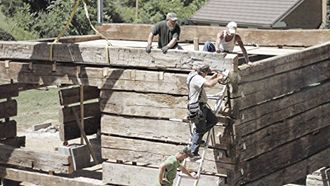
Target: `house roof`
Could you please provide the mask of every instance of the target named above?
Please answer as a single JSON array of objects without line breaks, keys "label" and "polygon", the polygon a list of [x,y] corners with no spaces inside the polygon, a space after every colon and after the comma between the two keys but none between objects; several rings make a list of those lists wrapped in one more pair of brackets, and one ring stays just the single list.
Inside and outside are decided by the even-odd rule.
[{"label": "house roof", "polygon": [[283,19],[305,0],[209,0],[206,4],[193,15],[191,19],[194,22],[206,23],[215,24],[225,25],[230,21],[235,21],[241,26],[273,27],[275,24]]}]

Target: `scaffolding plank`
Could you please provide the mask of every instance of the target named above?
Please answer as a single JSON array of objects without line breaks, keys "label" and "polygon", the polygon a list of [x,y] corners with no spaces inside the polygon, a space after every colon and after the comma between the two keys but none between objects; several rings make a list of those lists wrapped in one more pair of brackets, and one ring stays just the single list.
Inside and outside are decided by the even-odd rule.
[{"label": "scaffolding plank", "polygon": [[16,121],[12,120],[11,121],[3,122],[0,121],[0,139],[9,138],[15,137],[17,134],[17,128]]},{"label": "scaffolding plank", "polygon": [[15,136],[17,137],[2,139],[0,139],[0,143],[3,143],[1,144],[12,146],[17,148],[21,147],[25,147],[26,139],[26,137],[24,136]]},{"label": "scaffolding plank", "polygon": [[[60,103],[62,105],[67,105],[75,103],[80,103],[80,87],[72,87],[68,88],[64,88],[60,90],[59,89]],[[90,99],[95,99],[99,98],[100,92],[100,91],[97,87],[89,86],[84,86],[84,90],[83,88],[84,94],[83,101],[92,100]]]},{"label": "scaffolding plank", "polygon": [[3,84],[5,85],[0,85],[0,99],[13,97],[17,97],[19,93],[18,86],[17,84]]},{"label": "scaffolding plank", "polygon": [[3,118],[7,118],[12,117],[17,115],[17,101],[15,100],[10,100],[6,101],[0,102],[0,119]]}]

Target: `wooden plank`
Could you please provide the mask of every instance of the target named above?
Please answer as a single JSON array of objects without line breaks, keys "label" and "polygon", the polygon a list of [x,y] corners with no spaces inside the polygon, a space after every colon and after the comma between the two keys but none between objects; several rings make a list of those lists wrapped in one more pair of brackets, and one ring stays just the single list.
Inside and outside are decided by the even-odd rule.
[{"label": "wooden plank", "polygon": [[291,183],[297,180],[298,179],[306,177],[306,176],[316,170],[325,165],[329,165],[330,163],[330,148],[328,148],[320,152],[294,164],[277,171],[271,174],[254,181],[243,184],[246,185],[264,185],[281,186],[285,184]]},{"label": "wooden plank", "polygon": [[[67,36],[59,38],[59,42],[64,43],[73,43],[89,41],[93,40],[97,40],[102,39],[102,37],[98,35],[82,35],[80,36],[77,35],[73,36]],[[39,39],[36,41],[43,42],[52,42],[56,39],[54,38],[41,38],[43,39]]]},{"label": "wooden plank", "polygon": [[58,154],[54,153],[50,153],[38,152],[22,149],[18,149],[7,145],[0,144],[0,163],[5,164],[38,170],[47,171],[52,171],[58,173],[68,174],[72,173],[73,169],[71,163],[71,157]]},{"label": "wooden plank", "polygon": [[[104,134],[110,134],[118,136],[134,137],[143,139],[156,140],[167,142],[173,142],[180,143],[184,144],[189,142],[190,138],[190,131],[189,123],[177,121],[163,120],[158,120],[147,118],[143,118],[125,117],[113,115],[107,115],[103,114],[101,120],[102,125],[101,128],[101,132]],[[216,138],[216,144],[220,144],[220,137],[223,133],[224,127],[214,126]]]},{"label": "wooden plank", "polygon": [[3,118],[7,118],[12,117],[17,115],[17,101],[15,100],[10,100],[6,101],[0,102],[0,119]]},{"label": "wooden plank", "polygon": [[16,121],[12,120],[7,122],[1,122],[0,120],[0,139],[9,138],[15,137],[17,134],[17,130]]},{"label": "wooden plank", "polygon": [[27,170],[22,170],[14,168],[11,168],[0,166],[0,175],[3,175],[3,177],[8,179],[25,182],[32,183],[38,185],[57,185],[84,186],[95,186],[104,185],[101,180],[94,179],[85,177],[71,178],[43,173],[29,171]]},{"label": "wooden plank", "polygon": [[304,49],[304,50],[286,55],[280,56],[275,57],[266,59],[256,62],[249,66],[244,65],[239,68],[240,83],[248,82],[256,80],[264,79],[264,78],[285,72],[290,71],[297,68],[306,66],[329,59],[330,55],[328,51],[330,50],[330,41],[322,44]]},{"label": "wooden plank", "polygon": [[2,139],[0,139],[0,143],[18,148],[23,147],[25,147],[26,141],[26,137],[24,136],[15,136],[17,137]]},{"label": "wooden plank", "polygon": [[234,126],[238,135],[244,136],[255,131],[286,119],[299,114],[323,104],[330,101],[330,95],[326,93],[330,92],[330,82],[326,83],[300,91],[283,97],[279,99],[269,101],[251,108],[246,109],[241,111],[241,116],[240,123]]},{"label": "wooden plank", "polygon": [[[77,124],[75,120],[74,121],[70,121],[60,125],[59,133],[61,141],[65,141],[73,139],[78,138],[81,136],[79,126],[78,128]],[[84,130],[87,135],[91,135],[97,133],[98,129],[100,129],[100,116],[95,116],[97,117],[93,117],[85,118],[84,121]]]},{"label": "wooden plank", "polygon": [[[65,88],[60,90],[59,92],[60,100],[60,104],[63,105],[67,105],[80,102],[80,87],[72,87],[68,88]],[[100,92],[100,90],[96,87],[91,86],[88,86],[84,87],[84,95],[83,100],[85,101],[99,98]]]},{"label": "wooden plank", "polygon": [[308,87],[312,84],[319,83],[325,80],[330,79],[330,73],[329,75],[330,67],[330,59],[313,65],[304,67],[296,70],[281,74],[276,75],[268,78],[243,84],[238,86],[239,90],[238,92],[242,97],[237,100],[239,102],[241,110],[247,108],[260,104],[264,102],[284,95],[297,90]]},{"label": "wooden plank", "polygon": [[247,161],[246,162],[246,168],[244,171],[247,177],[247,180],[256,180],[275,172],[284,168],[292,165],[319,153],[325,150],[330,148],[330,125],[321,129],[316,130],[313,132],[291,142],[289,142],[269,152],[263,154]]},{"label": "wooden plank", "polygon": [[13,97],[17,97],[19,93],[18,86],[17,84],[3,84],[5,85],[0,85],[0,99]]},{"label": "wooden plank", "polygon": [[316,130],[321,129],[329,125],[330,121],[330,101],[327,104],[314,108],[303,113],[284,120],[273,125],[269,127],[261,129],[254,133],[242,138],[241,142],[246,144],[246,150],[241,151],[240,157],[243,159],[249,159],[258,156],[263,153],[268,152],[288,142],[292,141],[312,132]]},{"label": "wooden plank", "polygon": [[[157,179],[160,171],[156,168],[145,167],[119,164],[105,162],[102,164],[103,174],[103,182],[108,184],[121,185],[131,185],[148,186],[157,184]],[[199,185],[207,185],[211,186],[213,185],[217,185],[220,177],[216,176],[206,175],[201,175],[199,182]],[[189,186],[193,185],[194,180],[186,179],[182,179],[180,186]],[[175,184],[177,180],[177,177],[174,181]]]},{"label": "wooden plank", "polygon": [[[185,147],[185,145],[176,145],[167,143],[163,143],[138,139],[133,139],[102,135],[101,139],[102,153],[102,158],[112,160],[119,160],[132,162],[136,162],[140,164],[150,165],[157,166],[169,156],[174,155]],[[226,170],[231,167],[232,163],[227,161],[222,161],[220,151],[216,149],[208,149],[206,153],[205,162],[204,161],[203,171],[210,173],[221,174],[226,174]],[[197,170],[199,163],[189,163],[188,166],[190,169]]]},{"label": "wooden plank", "polygon": [[[80,113],[80,105],[74,105],[76,106],[71,106],[60,108],[59,113],[59,121],[62,125],[64,122],[64,124],[71,121],[75,121],[75,118],[73,114],[71,109],[73,108],[73,109],[77,110],[78,113]],[[101,117],[100,116],[100,106],[99,102],[92,102],[90,103],[85,103],[84,106],[84,118],[95,116]]]},{"label": "wooden plank", "polygon": [[187,96],[175,96],[164,94],[143,93],[127,92],[116,91],[102,90],[101,93],[100,106],[101,104],[101,112],[115,114],[123,115],[140,116],[152,117],[157,118],[176,118],[185,119],[187,116],[187,110],[186,106],[187,102]]},{"label": "wooden plank", "polygon": [[[268,46],[276,46],[280,45],[289,46],[310,46],[323,43],[325,41],[330,41],[329,30],[306,30],[308,29],[298,30],[293,29],[287,30],[251,29],[239,28],[238,31],[244,42],[244,44],[257,44],[261,46],[265,45]],[[151,30],[152,25],[144,24],[113,23],[108,23],[96,27],[97,30],[110,39],[133,40],[146,41],[147,37]],[[185,25],[181,27],[180,42],[188,41],[192,41],[195,37],[199,38],[199,41],[203,43],[207,41],[214,41],[218,32],[225,29],[224,27],[214,26],[199,26],[195,25],[191,26]],[[316,36],[315,38],[311,38],[310,35]]]},{"label": "wooden plank", "polygon": [[[233,66],[237,68],[237,64],[233,64],[238,55],[230,54],[227,55],[223,54],[204,52],[175,50],[168,51],[167,54],[163,54],[161,50],[155,50],[150,54],[146,53],[144,48],[126,48],[109,46],[107,51],[106,46],[100,45],[101,46],[96,46],[85,44],[56,44],[33,42],[12,42],[0,41],[0,53],[1,59],[17,59],[42,60],[49,61],[49,56],[50,46],[53,45],[53,60],[59,62],[82,62],[90,64],[119,66],[126,67],[136,67],[156,69],[190,69],[195,66],[204,63],[210,64],[210,67],[214,69],[233,69]],[[107,60],[108,53],[110,61]]]}]

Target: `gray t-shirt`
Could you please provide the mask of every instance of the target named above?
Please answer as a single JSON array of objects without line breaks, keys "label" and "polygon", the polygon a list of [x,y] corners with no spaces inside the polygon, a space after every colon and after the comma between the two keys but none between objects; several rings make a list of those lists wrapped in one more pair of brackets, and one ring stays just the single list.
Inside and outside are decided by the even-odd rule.
[{"label": "gray t-shirt", "polygon": [[[177,38],[177,40],[179,40],[180,34],[180,27],[177,23],[172,31],[170,29],[167,25],[167,24],[166,20],[158,22],[154,27],[153,27],[151,32],[152,32],[153,35],[159,35],[158,42],[158,48],[161,48],[168,44],[173,38]],[[174,43],[176,44],[170,49],[173,49],[177,47],[178,43]]]},{"label": "gray t-shirt", "polygon": [[[206,93],[203,87],[204,82],[205,84],[206,79],[200,75],[195,71],[189,74],[187,78],[187,83],[189,87],[189,94],[188,92],[189,100],[189,104],[197,102],[203,103],[207,103],[207,98]],[[200,97],[200,99],[198,101],[199,95]],[[201,97],[200,94],[200,92],[201,93]],[[190,84],[189,82],[190,80]]]}]

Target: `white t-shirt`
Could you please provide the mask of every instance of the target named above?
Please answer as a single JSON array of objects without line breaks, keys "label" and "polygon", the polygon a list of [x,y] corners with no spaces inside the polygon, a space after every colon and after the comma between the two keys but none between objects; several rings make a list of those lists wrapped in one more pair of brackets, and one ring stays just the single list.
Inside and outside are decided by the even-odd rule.
[{"label": "white t-shirt", "polygon": [[[204,82],[205,84],[206,79],[200,75],[195,71],[189,74],[187,78],[187,83],[189,87],[189,94],[188,92],[189,99],[189,103],[193,103],[198,102],[203,103],[207,103],[207,98],[206,93],[203,87]],[[200,96],[200,100],[198,100],[199,96]],[[200,94],[201,92],[201,97]],[[191,81],[189,80],[191,79]],[[189,82],[190,81],[190,84]]]},{"label": "white t-shirt", "polygon": [[220,42],[220,43],[219,47],[221,51],[232,52],[233,52],[235,45],[235,36],[236,38],[235,33],[233,37],[230,41],[227,41],[225,40],[227,33],[228,32],[224,31],[223,38]]}]

